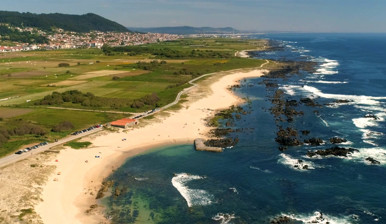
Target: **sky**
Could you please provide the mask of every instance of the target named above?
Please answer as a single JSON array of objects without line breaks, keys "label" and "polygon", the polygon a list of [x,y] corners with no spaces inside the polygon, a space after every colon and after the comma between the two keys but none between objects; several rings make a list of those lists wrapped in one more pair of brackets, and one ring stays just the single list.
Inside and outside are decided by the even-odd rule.
[{"label": "sky", "polygon": [[240,30],[259,31],[321,32],[381,32],[386,33],[386,0],[1,0],[0,10],[39,13],[52,13],[83,14],[91,12],[102,16],[128,27],[189,26],[233,27]]}]

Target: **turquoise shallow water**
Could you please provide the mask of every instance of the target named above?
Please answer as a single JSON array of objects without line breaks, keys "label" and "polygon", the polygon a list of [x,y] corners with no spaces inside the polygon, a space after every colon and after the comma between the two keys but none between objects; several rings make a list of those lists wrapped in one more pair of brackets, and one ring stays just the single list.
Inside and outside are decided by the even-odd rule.
[{"label": "turquoise shallow water", "polygon": [[[252,104],[244,106],[246,110],[251,110],[250,114],[243,115],[235,124],[244,131],[232,133],[241,139],[236,146],[219,154],[193,151],[193,145],[181,145],[155,149],[130,159],[108,178],[114,181],[113,196],[103,199],[108,208],[107,213],[114,223],[268,223],[271,218],[281,214],[288,214],[300,223],[305,223],[322,213],[325,220],[319,220],[318,223],[369,223],[386,223],[386,180],[384,176],[386,160],[385,120],[386,72],[386,53],[379,49],[386,49],[386,36],[372,35],[283,34],[261,36],[273,40],[284,49],[280,51],[259,53],[257,57],[285,60],[306,60],[318,62],[318,71],[312,74],[307,73],[284,80],[278,80],[279,86],[286,94],[286,98],[297,100],[302,97],[311,97],[320,104],[330,103],[337,99],[351,99],[350,103],[326,106],[316,109],[302,105],[298,106],[306,115],[296,118],[292,125],[300,130],[306,129],[311,131],[310,137],[320,137],[325,141],[325,145],[312,147],[307,145],[291,147],[283,153],[279,150],[275,140],[277,129],[274,119],[269,110],[272,105],[266,97],[270,94],[262,83],[265,78],[251,79],[242,82],[242,87],[236,92],[249,98]],[[327,139],[334,136],[345,137],[350,142],[343,146],[358,148],[358,152],[346,158],[335,158],[313,159],[306,157],[307,150],[321,149],[331,146]],[[293,165],[300,159],[309,166],[309,170],[298,169]],[[371,165],[364,160],[370,156],[378,160],[381,165]],[[365,114],[375,114],[379,119],[366,119]]]}]

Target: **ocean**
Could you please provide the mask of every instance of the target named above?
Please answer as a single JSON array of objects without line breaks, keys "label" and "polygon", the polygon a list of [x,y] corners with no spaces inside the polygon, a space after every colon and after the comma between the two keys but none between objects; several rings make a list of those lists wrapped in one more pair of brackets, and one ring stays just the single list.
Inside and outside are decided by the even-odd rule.
[{"label": "ocean", "polygon": [[[239,143],[232,148],[228,148],[222,153],[196,152],[192,145],[180,145],[154,149],[129,159],[107,179],[114,180],[112,195],[102,200],[107,209],[106,214],[114,223],[269,223],[276,217],[288,217],[295,223],[386,223],[386,136],[386,34],[267,34],[250,38],[268,38],[277,49],[273,51],[255,52],[254,57],[284,61],[307,61],[316,63],[316,70],[312,72],[302,71],[282,79],[274,79],[275,85],[272,90],[264,84],[267,78],[248,79],[241,82],[241,87],[235,90],[236,94],[248,98],[248,103],[242,105],[249,113],[242,115],[233,128],[242,130],[229,135],[239,137]],[[290,122],[277,120],[270,111],[273,106],[270,96],[276,90],[281,90],[285,100],[297,100],[296,109],[303,112]],[[324,140],[320,145],[305,144],[298,146],[291,146],[281,152],[276,141],[278,127],[291,127],[299,132],[298,139],[317,138]],[[307,152],[326,149],[335,146],[357,149],[346,156],[307,156]],[[347,140],[339,144],[333,144],[329,141],[332,136]],[[302,98],[310,98],[315,105],[300,103]],[[299,130],[307,130],[310,134],[301,134]]]}]

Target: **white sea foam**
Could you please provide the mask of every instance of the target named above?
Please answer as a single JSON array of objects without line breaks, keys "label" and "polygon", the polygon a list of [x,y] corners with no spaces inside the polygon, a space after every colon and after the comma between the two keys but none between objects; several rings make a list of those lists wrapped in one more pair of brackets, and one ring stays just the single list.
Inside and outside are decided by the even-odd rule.
[{"label": "white sea foam", "polygon": [[346,141],[347,142],[337,143],[335,144],[339,145],[351,145],[354,143],[350,141]]},{"label": "white sea foam", "polygon": [[308,53],[311,51],[307,49],[302,49],[304,48],[300,49],[299,48],[299,53],[303,54],[304,53]]},{"label": "white sea foam", "polygon": [[361,95],[352,95],[336,94],[332,94],[324,93],[315,87],[304,85],[303,87],[299,86],[292,86],[292,89],[297,88],[301,90],[302,89],[311,93],[318,97],[331,99],[350,100],[356,103],[356,104],[369,105],[378,105],[381,103],[377,100],[386,100],[386,97],[377,97]]},{"label": "white sea foam", "polygon": [[356,160],[363,163],[370,164],[368,163],[370,162],[365,159],[370,157],[380,162],[380,165],[386,165],[386,149],[384,148],[379,147],[375,147],[373,148],[366,148],[358,149],[358,152],[355,152],[349,155],[348,155],[347,159],[354,160]]},{"label": "white sea foam", "polygon": [[139,178],[135,177],[134,179],[137,181],[145,181],[149,179],[147,178]]},{"label": "white sea foam", "polygon": [[374,146],[378,146],[378,144],[377,144],[372,140],[363,140],[364,143]]},{"label": "white sea foam", "polygon": [[319,67],[314,74],[327,75],[331,75],[340,73],[335,69],[339,66],[339,62],[336,60],[332,60],[324,58],[318,58],[313,60],[316,61],[320,63],[322,63]]},{"label": "white sea foam", "polygon": [[208,205],[212,203],[213,196],[204,190],[198,189],[189,189],[187,185],[188,182],[195,180],[200,180],[206,178],[196,175],[192,175],[185,173],[179,173],[181,174],[176,174],[172,179],[172,185],[178,190],[181,195],[187,202],[188,207],[197,206],[203,206]]},{"label": "white sea foam", "polygon": [[222,224],[227,224],[231,223],[232,220],[236,218],[234,214],[223,213],[219,213],[212,217],[212,220],[217,221],[218,221]]},{"label": "white sea foam", "polygon": [[233,193],[238,194],[239,194],[239,193],[236,187],[230,187],[229,190],[231,190]]},{"label": "white sea foam", "polygon": [[252,166],[250,166],[250,169],[252,169],[260,171],[266,173],[271,173],[273,172],[267,169],[262,169],[258,167]]},{"label": "white sea foam", "polygon": [[297,214],[299,215],[291,214],[283,214],[280,216],[286,216],[294,220],[302,222],[306,224],[350,224],[350,217],[334,217],[317,211],[313,213],[315,214]]},{"label": "white sea foam", "polygon": [[385,110],[385,106],[384,108],[381,104],[381,106],[365,105],[357,105],[353,106],[355,107],[362,110],[363,111],[368,113],[377,112],[383,112],[384,114]]},{"label": "white sea foam", "polygon": [[297,87],[298,86],[290,85],[284,85],[278,88],[282,90],[286,93],[285,94],[292,96],[296,95],[295,89],[296,91]]},{"label": "white sea foam", "polygon": [[381,122],[385,121],[386,113],[376,113],[378,114],[374,114],[375,118],[373,117],[364,117],[352,119],[355,126],[359,128],[375,127],[379,125],[379,122]]},{"label": "white sea foam", "polygon": [[381,113],[377,113],[373,115],[375,117],[366,117],[356,118],[352,119],[353,122],[355,126],[359,128],[359,130],[363,133],[362,136],[363,142],[374,146],[378,146],[373,140],[383,136],[383,133],[375,131],[368,129],[370,127],[376,127],[380,125],[379,121],[380,122],[381,122],[385,121],[386,115],[386,113],[382,112]]},{"label": "white sea foam", "polygon": [[329,125],[327,121],[325,120],[320,116],[318,116],[323,123],[326,127],[329,127]]},{"label": "white sea foam", "polygon": [[288,167],[297,171],[305,171],[315,169],[315,164],[309,161],[307,161],[303,159],[297,159],[290,157],[290,156],[283,153],[282,153],[278,156],[280,156],[278,163],[280,163],[287,166]]},{"label": "white sea foam", "polygon": [[328,84],[346,84],[349,82],[345,81],[333,81],[317,80],[304,80],[304,82],[309,83],[313,83]]},{"label": "white sea foam", "polygon": [[367,215],[372,216],[374,219],[374,221],[378,222],[380,218],[375,214],[372,212],[368,210],[364,210],[363,213]]}]

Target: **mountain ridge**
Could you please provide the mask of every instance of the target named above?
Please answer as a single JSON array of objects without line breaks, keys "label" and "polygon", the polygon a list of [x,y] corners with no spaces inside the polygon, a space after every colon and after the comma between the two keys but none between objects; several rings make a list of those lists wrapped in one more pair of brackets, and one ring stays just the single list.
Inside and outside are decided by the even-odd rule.
[{"label": "mountain ridge", "polygon": [[107,32],[111,31],[120,32],[131,32],[127,28],[122,25],[118,23],[93,13],[89,13],[81,15],[64,14],[60,13],[38,14],[27,12],[22,13],[13,11],[0,11],[0,23],[6,23],[14,26],[21,27],[32,27],[47,31],[52,30],[52,28],[60,28],[67,31],[81,32],[83,33],[92,31],[96,30],[97,31]]}]

